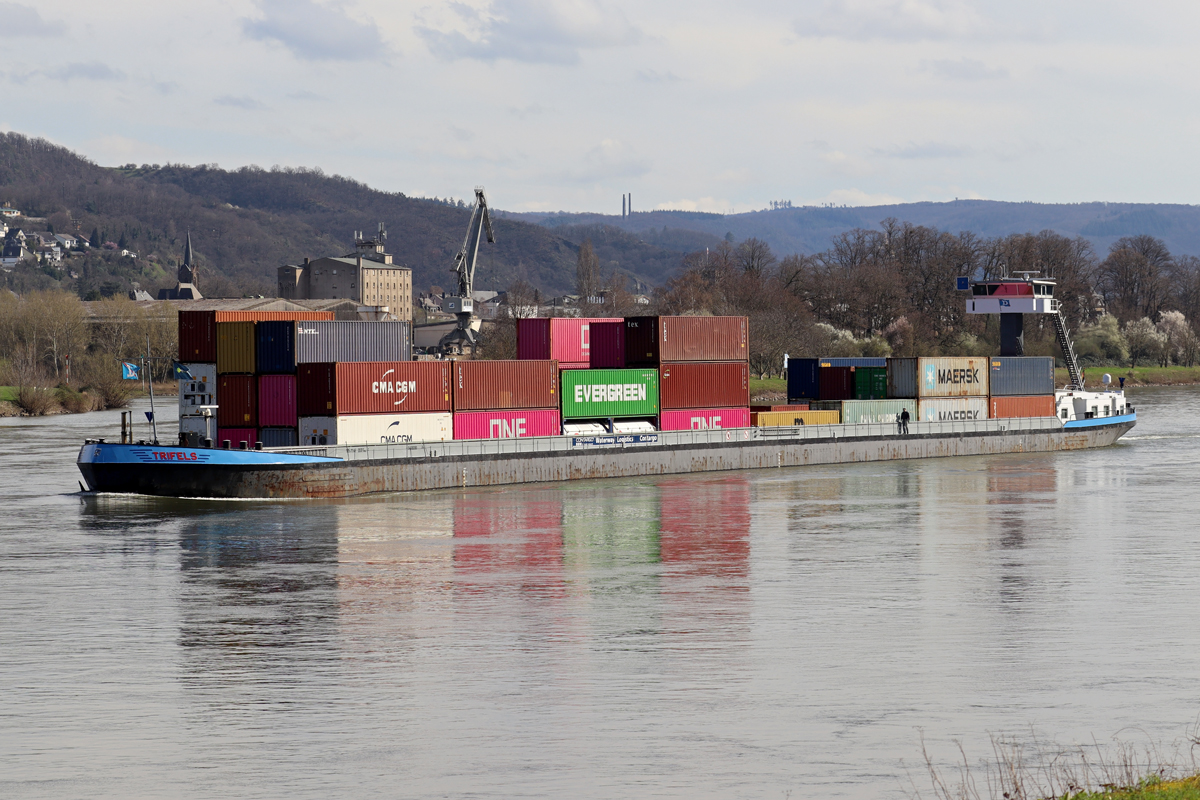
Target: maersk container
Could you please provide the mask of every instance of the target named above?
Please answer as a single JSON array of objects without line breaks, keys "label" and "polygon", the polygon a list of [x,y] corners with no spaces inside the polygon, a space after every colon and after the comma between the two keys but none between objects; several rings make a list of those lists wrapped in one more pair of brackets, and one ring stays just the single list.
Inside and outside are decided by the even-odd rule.
[{"label": "maersk container", "polygon": [[462,412],[454,414],[453,425],[454,439],[493,439],[556,436],[561,433],[561,415],[557,409],[528,409],[526,410],[505,410]]},{"label": "maersk container", "polygon": [[918,358],[917,373],[918,397],[922,398],[951,397],[987,397],[989,388],[989,359],[980,357]]},{"label": "maersk container", "polygon": [[1055,390],[1054,359],[1049,357],[993,357],[989,359],[989,389],[991,396],[1018,396],[1053,395]]},{"label": "maersk container", "polygon": [[355,414],[390,414],[414,412],[447,412],[451,410],[451,361],[395,361],[391,362],[352,362],[299,365],[297,376],[297,411],[300,416],[339,416]]},{"label": "maersk container", "polygon": [[297,423],[297,380],[295,375],[259,375],[258,380],[258,424],[262,427],[294,427]]},{"label": "maersk container", "polygon": [[648,316],[627,318],[625,324],[626,366],[646,366],[672,362],[746,361],[748,357],[748,317],[706,317]]},{"label": "maersk container", "polygon": [[256,354],[257,370],[260,374],[267,373],[276,373],[280,374],[295,373],[296,367],[295,342],[295,323],[286,321],[264,321],[256,324]]},{"label": "maersk container", "polygon": [[294,447],[298,445],[298,435],[296,427],[265,427],[259,429],[258,438],[265,448],[273,448]]},{"label": "maersk container", "polygon": [[800,399],[816,399],[820,398],[819,387],[819,359],[811,358],[792,358],[788,360],[787,379],[787,393],[789,401]]},{"label": "maersk container", "polygon": [[660,370],[660,401],[663,409],[723,408],[738,407],[749,407],[749,370],[747,362],[684,362],[661,365]]},{"label": "maersk container", "polygon": [[907,409],[911,420],[917,421],[917,402],[913,399],[887,399],[885,400],[848,400],[837,403],[813,403],[813,409],[832,410],[839,410],[843,424],[895,423],[897,416]]},{"label": "maersk container", "polygon": [[447,441],[453,438],[453,423],[451,413],[425,413],[300,417],[298,429],[301,445],[401,444],[428,441]]},{"label": "maersk container", "polygon": [[822,367],[852,367],[885,368],[888,359],[881,357],[856,357],[848,358],[822,357],[817,359]]},{"label": "maersk container", "polygon": [[588,318],[556,317],[521,319],[517,321],[517,357],[522,360],[557,360],[561,369],[588,369],[591,365],[591,326],[597,323],[624,323],[622,318]]},{"label": "maersk container", "polygon": [[939,422],[965,420],[983,420],[988,419],[989,404],[987,397],[956,397],[952,398],[921,398],[918,404],[919,420],[923,422]]},{"label": "maersk container", "polygon": [[751,425],[755,427],[771,427],[813,425],[827,425],[840,423],[840,412],[835,410],[810,410],[806,411],[770,412],[761,412],[751,415]]},{"label": "maersk container", "polygon": [[917,374],[918,358],[888,358],[886,367],[887,373],[887,398],[918,398]]},{"label": "maersk container", "polygon": [[217,439],[214,443],[214,447],[223,448],[228,440],[230,449],[253,449],[257,440],[257,428],[222,428],[218,427],[217,432]]},{"label": "maersk container", "polygon": [[758,405],[752,404],[748,407],[751,412],[793,411],[809,410],[811,404],[807,403],[796,403],[798,404]]},{"label": "maersk container", "polygon": [[219,399],[217,417],[219,428],[258,428],[257,377],[252,375],[222,375],[217,378],[217,395]]},{"label": "maersk container", "polygon": [[399,362],[412,360],[411,327],[407,321],[330,321],[326,322],[298,322],[295,327],[296,364],[346,362]]},{"label": "maersk container", "polygon": [[1031,396],[991,396],[989,403],[989,413],[991,418],[1012,418],[1051,417],[1056,416],[1056,397],[1052,394]]},{"label": "maersk container", "polygon": [[[454,411],[514,409],[559,408],[559,371],[557,362],[550,360],[539,361],[525,360],[498,360],[494,361],[453,361],[451,374]],[[562,373],[567,376],[578,370]]]},{"label": "maersk container", "polygon": [[592,322],[590,326],[590,369],[618,369],[625,368],[625,321],[622,319],[611,322]]},{"label": "maersk container", "polygon": [[235,311],[202,310],[198,311],[179,311],[178,318],[179,350],[178,355],[180,362],[200,362],[215,363],[217,359],[217,324],[221,322],[249,321],[253,322],[264,321],[328,320],[334,319],[334,312],[303,312]]},{"label": "maersk container", "polygon": [[216,364],[206,363],[190,363],[183,365],[193,377],[189,380],[178,380],[179,417],[201,414],[199,407],[217,405],[216,389],[217,385]]},{"label": "maersk container", "polygon": [[218,374],[252,374],[256,372],[256,339],[255,322],[218,322],[217,327],[217,354],[216,365]]},{"label": "maersk container", "polygon": [[585,370],[571,370],[562,373],[562,415],[564,419],[593,419],[627,417],[655,417],[660,411],[660,378],[658,369],[639,369]]},{"label": "maersk container", "polygon": [[696,430],[743,428],[750,426],[750,413],[748,408],[702,408],[686,410],[663,410],[660,415],[659,429],[663,431]]},{"label": "maersk container", "polygon": [[825,401],[854,399],[855,386],[853,368],[836,366],[820,366],[818,374],[818,399]]},{"label": "maersk container", "polygon": [[886,367],[854,366],[854,379],[855,384],[854,400],[868,400],[885,399],[887,395],[887,372]]}]

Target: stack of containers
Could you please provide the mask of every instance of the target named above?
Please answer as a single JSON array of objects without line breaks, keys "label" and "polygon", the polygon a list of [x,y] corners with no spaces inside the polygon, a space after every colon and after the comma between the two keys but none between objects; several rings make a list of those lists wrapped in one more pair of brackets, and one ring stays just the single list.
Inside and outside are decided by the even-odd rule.
[{"label": "stack of containers", "polygon": [[590,369],[621,369],[625,367],[625,319],[608,321],[592,321],[590,328]]},{"label": "stack of containers", "polygon": [[993,357],[989,359],[989,417],[994,418],[1010,418],[1055,416],[1055,398],[1054,359],[1049,357]]},{"label": "stack of containers", "polygon": [[[453,403],[453,439],[517,438],[560,435],[561,431],[559,380],[559,364],[553,360],[517,360],[513,361],[452,361],[450,377]],[[562,374],[570,375],[585,371],[572,370]]]},{"label": "stack of containers", "polygon": [[989,415],[989,359],[976,357],[896,358],[888,359],[888,392],[890,397],[901,399],[916,399],[918,410],[917,419],[924,421],[943,421],[987,419]]},{"label": "stack of containers", "polygon": [[384,361],[352,362],[300,363],[297,368],[297,408],[300,444],[307,445],[406,443],[417,441],[443,441],[452,438],[451,363],[438,361]]},{"label": "stack of containers", "polygon": [[598,323],[623,323],[619,318],[585,318],[556,317],[521,319],[517,321],[517,360],[557,360],[559,370],[576,369],[587,369],[591,367],[591,328]]},{"label": "stack of containers", "polygon": [[295,323],[286,321],[264,321],[258,323],[256,329],[256,352],[259,439],[265,447],[289,447],[298,445],[298,420],[296,400],[297,395],[295,345]]},{"label": "stack of containers", "polygon": [[258,389],[256,373],[256,340],[255,321],[232,321],[216,323],[217,343],[216,359],[218,408],[218,441],[229,440],[235,449],[245,442],[247,447],[252,447],[257,438],[258,416]]},{"label": "stack of containers", "polygon": [[817,359],[788,359],[788,401],[809,399],[813,410],[845,411],[843,423],[874,421],[887,413],[883,406],[865,405],[887,398],[887,359],[871,357],[843,358],[822,357]]},{"label": "stack of containers", "polygon": [[658,369],[652,368],[639,368],[571,370],[562,373],[562,389],[561,408],[563,421],[641,419],[658,417],[660,410],[660,377]]}]

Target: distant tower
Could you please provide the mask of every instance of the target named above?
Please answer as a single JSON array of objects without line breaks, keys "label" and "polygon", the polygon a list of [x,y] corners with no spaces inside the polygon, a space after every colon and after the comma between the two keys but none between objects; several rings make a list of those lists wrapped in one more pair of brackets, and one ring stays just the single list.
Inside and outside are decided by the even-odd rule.
[{"label": "distant tower", "polygon": [[187,235],[182,262],[178,269],[178,282],[181,284],[195,284],[195,277],[196,267],[194,263],[194,256],[189,230]]},{"label": "distant tower", "polygon": [[189,230],[187,236],[182,261],[177,272],[178,283],[174,289],[162,289],[159,293],[159,300],[169,299],[176,300],[203,299],[202,295],[195,285],[195,277],[197,270]]},{"label": "distant tower", "polygon": [[622,216],[623,220],[626,216],[626,212],[625,195],[623,192],[622,197]]}]

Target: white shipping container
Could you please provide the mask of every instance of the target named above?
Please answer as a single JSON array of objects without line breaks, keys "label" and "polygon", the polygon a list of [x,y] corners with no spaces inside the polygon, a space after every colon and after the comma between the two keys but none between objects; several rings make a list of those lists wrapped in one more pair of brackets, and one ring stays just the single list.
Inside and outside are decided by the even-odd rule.
[{"label": "white shipping container", "polygon": [[919,404],[919,419],[923,422],[938,422],[964,420],[984,420],[988,419],[989,402],[987,397],[958,397],[954,398],[942,398],[920,399]]},{"label": "white shipping container", "polygon": [[452,413],[410,413],[406,414],[361,415],[331,417],[300,417],[299,422],[299,445],[405,443],[427,441],[447,441],[453,439]]},{"label": "white shipping container", "polygon": [[179,389],[178,393],[179,415],[181,417],[200,414],[199,406],[208,405],[217,405],[216,394],[216,365],[211,363],[190,363],[184,365],[192,376],[192,380],[178,380]]},{"label": "white shipping container", "polygon": [[917,359],[917,396],[921,398],[952,397],[985,397],[989,395],[989,379],[990,359],[980,357],[922,358]]}]

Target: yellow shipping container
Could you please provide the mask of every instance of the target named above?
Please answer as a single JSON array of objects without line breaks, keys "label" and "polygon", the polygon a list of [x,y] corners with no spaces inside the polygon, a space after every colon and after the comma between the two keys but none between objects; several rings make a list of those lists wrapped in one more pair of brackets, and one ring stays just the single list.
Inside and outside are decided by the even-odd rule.
[{"label": "yellow shipping container", "polygon": [[773,427],[784,426],[840,424],[840,411],[834,410],[810,410],[806,411],[760,412],[751,414],[751,425],[757,427]]},{"label": "yellow shipping container", "polygon": [[256,334],[254,322],[220,322],[216,324],[217,330],[217,374],[252,374],[256,372]]}]

